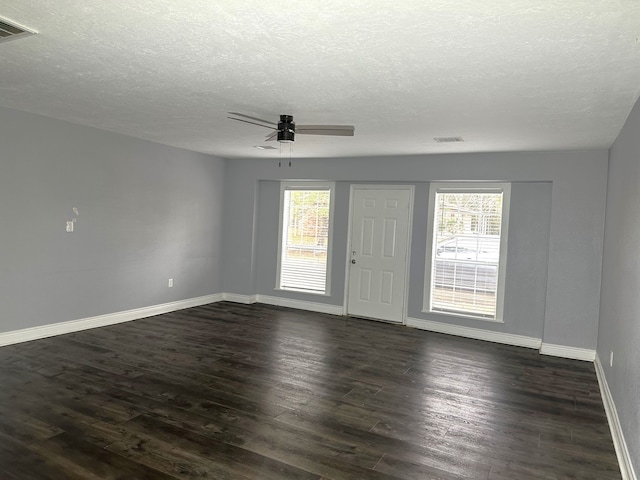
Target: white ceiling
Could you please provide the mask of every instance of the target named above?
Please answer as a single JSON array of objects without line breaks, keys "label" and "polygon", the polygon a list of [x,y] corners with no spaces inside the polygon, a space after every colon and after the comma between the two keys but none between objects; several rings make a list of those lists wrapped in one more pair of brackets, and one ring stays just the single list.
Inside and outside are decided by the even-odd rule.
[{"label": "white ceiling", "polygon": [[[293,157],[348,156],[452,152],[608,148],[613,143],[640,91],[640,2],[636,0],[268,0],[32,0],[28,1],[0,0],[0,15],[38,31],[38,35],[0,44],[0,105],[224,157],[275,157],[281,152],[256,150],[269,130],[226,119],[229,110],[275,121],[280,113],[292,114],[298,124],[353,124],[356,128],[355,137],[296,136]],[[462,136],[465,143],[437,144],[433,137]]]}]

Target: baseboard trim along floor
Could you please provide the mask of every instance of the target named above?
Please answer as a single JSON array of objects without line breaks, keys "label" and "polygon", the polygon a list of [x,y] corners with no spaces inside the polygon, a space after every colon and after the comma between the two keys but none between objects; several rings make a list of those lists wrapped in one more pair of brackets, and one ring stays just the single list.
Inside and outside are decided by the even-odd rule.
[{"label": "baseboard trim along floor", "polygon": [[126,322],[193,307],[223,301],[223,294],[214,294],[157,305],[80,319],[0,333],[0,346],[4,346],[24,342],[95,328]]},{"label": "baseboard trim along floor", "polygon": [[611,433],[623,480],[638,480],[631,461],[631,456],[626,442],[613,398],[607,382],[603,367],[599,357],[596,355],[594,363],[597,377],[604,406]]},{"label": "baseboard trim along floor", "polygon": [[556,356],[566,358],[594,362],[596,354],[595,350],[559,345],[543,343],[540,349],[540,353],[544,355]]},{"label": "baseboard trim along floor", "polygon": [[[87,329],[116,324],[197,306],[224,301],[246,304],[260,303],[334,315],[343,315],[343,307],[321,303],[264,295],[246,295],[227,293],[214,294],[157,305],[108,314],[0,333],[0,346],[24,342]],[[511,345],[539,349],[542,354],[589,361],[594,361],[596,351],[559,345],[545,344],[536,338],[455,325],[409,317],[406,322],[407,326],[424,330]]]},{"label": "baseboard trim along floor", "polygon": [[530,348],[539,349],[541,345],[541,340],[536,338],[511,334],[455,325],[410,317],[405,324],[410,327],[441,333],[486,341]]}]

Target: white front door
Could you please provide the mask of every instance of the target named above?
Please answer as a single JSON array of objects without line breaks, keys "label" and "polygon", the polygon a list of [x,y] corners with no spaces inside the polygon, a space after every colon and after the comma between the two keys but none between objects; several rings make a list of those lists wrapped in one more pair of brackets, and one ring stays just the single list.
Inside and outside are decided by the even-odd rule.
[{"label": "white front door", "polygon": [[351,234],[350,239],[348,296],[347,311],[348,315],[378,319],[395,322],[403,322],[410,224],[410,209],[413,190],[409,187],[356,187],[352,187],[351,210]]}]

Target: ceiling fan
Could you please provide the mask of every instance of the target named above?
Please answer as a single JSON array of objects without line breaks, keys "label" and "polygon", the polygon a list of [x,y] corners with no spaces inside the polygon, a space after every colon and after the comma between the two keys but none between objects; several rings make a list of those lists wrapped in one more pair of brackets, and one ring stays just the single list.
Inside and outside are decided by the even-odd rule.
[{"label": "ceiling fan", "polygon": [[227,118],[237,121],[256,125],[273,130],[266,138],[266,142],[276,140],[282,143],[289,143],[294,142],[295,134],[319,135],[342,136],[354,136],[355,127],[351,125],[296,125],[292,115],[280,115],[280,119],[278,123],[265,120],[235,112],[228,112],[230,116]]}]

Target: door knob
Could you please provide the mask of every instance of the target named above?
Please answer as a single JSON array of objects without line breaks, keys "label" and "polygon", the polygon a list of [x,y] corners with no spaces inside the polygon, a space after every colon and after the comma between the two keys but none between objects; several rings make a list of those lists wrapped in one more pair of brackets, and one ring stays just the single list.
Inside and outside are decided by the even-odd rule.
[{"label": "door knob", "polygon": [[356,264],[356,260],[354,259],[352,259],[351,262],[352,264]]}]

